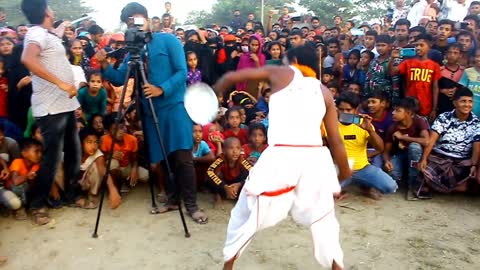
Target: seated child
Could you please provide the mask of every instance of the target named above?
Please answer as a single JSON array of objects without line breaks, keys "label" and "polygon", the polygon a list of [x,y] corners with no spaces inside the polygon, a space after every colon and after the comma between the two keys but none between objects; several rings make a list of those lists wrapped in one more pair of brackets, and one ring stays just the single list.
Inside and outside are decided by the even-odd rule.
[{"label": "seated child", "polygon": [[[115,121],[113,117],[108,117],[105,121],[105,126],[108,130],[109,134],[103,136],[101,140],[101,150],[108,155],[113,155],[113,159],[111,164],[112,176],[116,183],[116,184],[121,186],[120,193],[128,193],[131,187],[135,186],[139,180],[143,182],[147,182],[149,177],[147,169],[138,166],[138,142],[135,136],[125,133],[125,126],[123,123],[119,124],[118,130],[115,139],[113,154],[111,151],[113,140],[113,136],[115,129]],[[125,182],[129,182],[129,187]]]},{"label": "seated child", "polygon": [[107,103],[107,92],[102,84],[102,74],[98,71],[92,71],[88,76],[88,87],[84,87],[79,90],[77,99],[80,103],[87,122],[90,122],[92,115],[96,114],[105,115],[106,111]]},{"label": "seated child", "polygon": [[103,123],[103,116],[99,114],[96,114],[92,115],[91,121],[89,124],[89,128],[95,132],[98,138],[100,138],[104,135],[106,134],[105,129]]},{"label": "seated child", "polygon": [[24,208],[27,203],[27,195],[35,181],[42,156],[43,147],[42,143],[33,139],[26,139],[23,144],[21,152],[22,158],[15,159],[10,166],[11,177],[6,183],[6,188],[14,193],[17,198],[21,201],[21,207],[15,210],[15,219],[26,219],[26,213]]},{"label": "seated child", "polygon": [[249,143],[242,146],[243,157],[253,166],[256,162],[260,156],[262,152],[266,149],[268,145],[266,143],[267,137],[267,133],[266,129],[264,125],[260,123],[255,123],[250,125],[249,130]]},{"label": "seated child", "polygon": [[330,91],[334,99],[335,100],[340,94],[340,92],[338,84],[335,82],[333,81],[326,84],[326,86]]},{"label": "seated child", "polygon": [[201,188],[204,184],[204,180],[206,175],[207,167],[215,160],[215,156],[211,150],[206,142],[202,140],[203,136],[203,131],[201,125],[194,124],[193,129],[193,138],[194,142],[193,151],[193,157],[196,174],[197,184],[197,188]]},{"label": "seated child", "polygon": [[14,139],[5,136],[5,132],[4,127],[3,125],[0,125],[0,157],[8,163],[15,159],[20,158],[20,152],[18,144]]},{"label": "seated child", "polygon": [[[96,131],[89,128],[87,128],[81,131],[80,135],[82,146],[82,156],[80,168],[81,172],[81,178],[79,181],[82,190],[88,192],[88,197],[87,195],[88,202],[85,204],[91,208],[96,208],[99,203],[99,195],[98,193],[104,176],[106,171],[106,161],[102,152],[99,148],[99,138]],[[110,175],[107,181],[107,186],[109,193],[110,208],[114,209],[117,208],[121,202],[121,198],[117,189]]]},{"label": "seated child", "polygon": [[229,109],[226,114],[227,124],[228,122],[228,127],[223,133],[224,137],[226,138],[235,137],[239,139],[241,143],[241,145],[247,144],[248,142],[248,133],[246,129],[242,129],[241,126],[241,108],[236,106]]},{"label": "seated child", "polygon": [[207,144],[213,153],[215,157],[217,157],[221,154],[223,153],[223,145],[225,137],[219,130],[217,125],[215,124],[208,124],[203,127],[203,140],[207,142]]},{"label": "seated child", "polygon": [[269,110],[269,102],[271,94],[272,94],[271,89],[272,88],[267,88],[262,91],[262,97],[261,97],[256,105],[256,109],[263,114],[265,118],[268,114]]},{"label": "seated child", "polygon": [[212,191],[215,195],[215,207],[219,207],[222,203],[222,199],[228,199],[233,200],[237,199],[243,185],[249,173],[251,166],[241,155],[241,144],[239,138],[231,137],[225,140],[225,153],[211,164],[207,172],[208,182],[212,189]]},{"label": "seated child", "polygon": [[16,210],[20,208],[21,207],[21,203],[19,199],[10,191],[6,189],[5,188],[5,182],[7,181],[10,174],[9,168],[6,162],[1,158],[0,159],[0,166],[2,170],[1,169],[0,180],[0,205],[1,207],[5,207],[10,210]]},{"label": "seated child", "polygon": [[[397,181],[401,181],[404,176],[407,176],[408,183],[407,199],[413,199],[412,188],[416,181],[418,173],[418,165],[423,153],[423,148],[427,146],[429,141],[429,127],[425,119],[416,116],[416,111],[418,107],[413,97],[408,97],[400,100],[395,106],[393,113],[393,124],[388,130],[385,140],[385,149],[383,155],[385,163],[385,170]],[[408,172],[407,175],[403,172]]]}]

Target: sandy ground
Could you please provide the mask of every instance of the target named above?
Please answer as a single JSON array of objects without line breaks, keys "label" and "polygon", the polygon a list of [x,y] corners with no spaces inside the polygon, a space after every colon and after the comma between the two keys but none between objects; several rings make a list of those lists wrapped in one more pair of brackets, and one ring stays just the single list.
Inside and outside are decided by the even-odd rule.
[{"label": "sandy ground", "polygon": [[[199,194],[200,206],[206,210],[210,218],[208,225],[198,225],[187,219],[192,236],[189,240],[184,238],[178,212],[173,212],[163,215],[152,215],[148,213],[150,205],[148,187],[142,186],[130,193],[120,208],[114,211],[106,208],[102,217],[98,240],[91,237],[97,212],[93,210],[65,209],[51,211],[56,221],[54,226],[36,227],[29,221],[16,221],[11,218],[0,217],[0,254],[10,258],[0,269],[28,270],[61,269],[115,270],[154,269],[196,270],[211,269],[222,269],[222,246],[230,209],[234,204],[226,203],[226,210],[212,210],[211,197],[206,194]],[[377,202],[353,194],[336,209],[342,228],[342,241],[347,269],[480,269],[480,199],[461,196],[436,196],[433,200],[420,202],[406,202],[401,193]],[[237,264],[239,269],[320,269],[313,258],[309,231],[287,219],[279,226],[259,233]]]}]

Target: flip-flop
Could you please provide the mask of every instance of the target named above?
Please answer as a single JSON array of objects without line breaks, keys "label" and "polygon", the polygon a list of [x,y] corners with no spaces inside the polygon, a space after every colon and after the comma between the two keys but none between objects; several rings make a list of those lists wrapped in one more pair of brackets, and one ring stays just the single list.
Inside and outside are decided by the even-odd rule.
[{"label": "flip-flop", "polygon": [[191,214],[190,215],[191,217],[196,223],[201,224],[207,224],[208,222],[208,218],[205,214],[205,213],[199,210],[198,210]]},{"label": "flip-flop", "polygon": [[177,211],[179,209],[177,205],[167,205],[163,206],[158,209],[158,213],[162,214],[165,213],[172,211]]}]

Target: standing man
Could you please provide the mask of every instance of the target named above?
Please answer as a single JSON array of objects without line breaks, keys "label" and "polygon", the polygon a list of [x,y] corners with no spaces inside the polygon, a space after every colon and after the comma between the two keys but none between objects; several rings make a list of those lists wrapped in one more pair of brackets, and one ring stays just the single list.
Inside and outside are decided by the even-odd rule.
[{"label": "standing man", "polygon": [[244,27],[245,27],[245,22],[243,18],[241,16],[240,10],[236,9],[238,10],[234,10],[233,14],[234,16],[231,21],[230,24],[230,26],[235,33],[239,28]]},{"label": "standing man", "polygon": [[82,208],[93,208],[92,203],[77,196],[77,189],[74,183],[78,178],[80,171],[80,164],[81,152],[74,111],[80,106],[76,98],[77,90],[74,84],[74,75],[66,56],[66,52],[61,39],[53,33],[54,14],[47,4],[47,0],[23,0],[21,6],[22,10],[29,22],[35,26],[31,27],[25,37],[22,61],[32,73],[33,94],[31,99],[33,115],[42,132],[44,143],[44,153],[37,175],[36,182],[31,193],[31,206],[34,222],[39,225],[47,224],[50,220],[47,210],[46,203],[63,150],[64,154],[65,194],[66,202]]},{"label": "standing man", "polygon": [[[168,200],[166,204],[159,212],[164,213],[178,209],[178,203],[182,194],[188,214],[199,224],[207,223],[207,216],[197,207],[196,194],[195,173],[192,154],[193,142],[192,138],[193,130],[193,124],[184,107],[184,95],[186,90],[187,72],[186,62],[183,48],[181,43],[174,35],[163,33],[154,33],[152,39],[146,46],[149,82],[144,84],[142,95],[142,122],[144,123],[146,139],[148,143],[150,162],[160,174],[160,164],[165,158],[161,150],[160,145],[152,115],[148,105],[147,99],[151,99],[158,117],[160,128],[168,156],[175,178],[175,186],[167,186]],[[103,50],[96,54],[102,66],[104,78],[117,85],[123,84],[126,74],[129,55],[117,71],[106,61],[106,52]],[[147,10],[144,6],[136,2],[131,2],[124,7],[121,14],[121,21],[125,23],[130,27],[134,27],[131,18],[142,18],[145,22],[143,28],[144,32],[149,32],[150,23]]]}]

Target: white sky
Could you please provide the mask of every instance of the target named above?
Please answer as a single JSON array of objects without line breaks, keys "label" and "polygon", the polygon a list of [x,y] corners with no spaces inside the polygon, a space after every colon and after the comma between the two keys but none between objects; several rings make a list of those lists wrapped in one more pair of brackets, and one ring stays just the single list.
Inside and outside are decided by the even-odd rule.
[{"label": "white sky", "polygon": [[[121,9],[130,2],[138,2],[147,8],[150,17],[157,16],[161,17],[165,11],[164,6],[165,0],[85,0],[86,4],[90,6],[97,11],[92,15],[97,23],[106,30],[113,30],[118,27],[120,21],[119,16],[120,18]],[[172,4],[172,12],[176,19],[182,22],[186,19],[188,13],[193,10],[205,10],[209,11],[216,0],[169,0]]]}]

